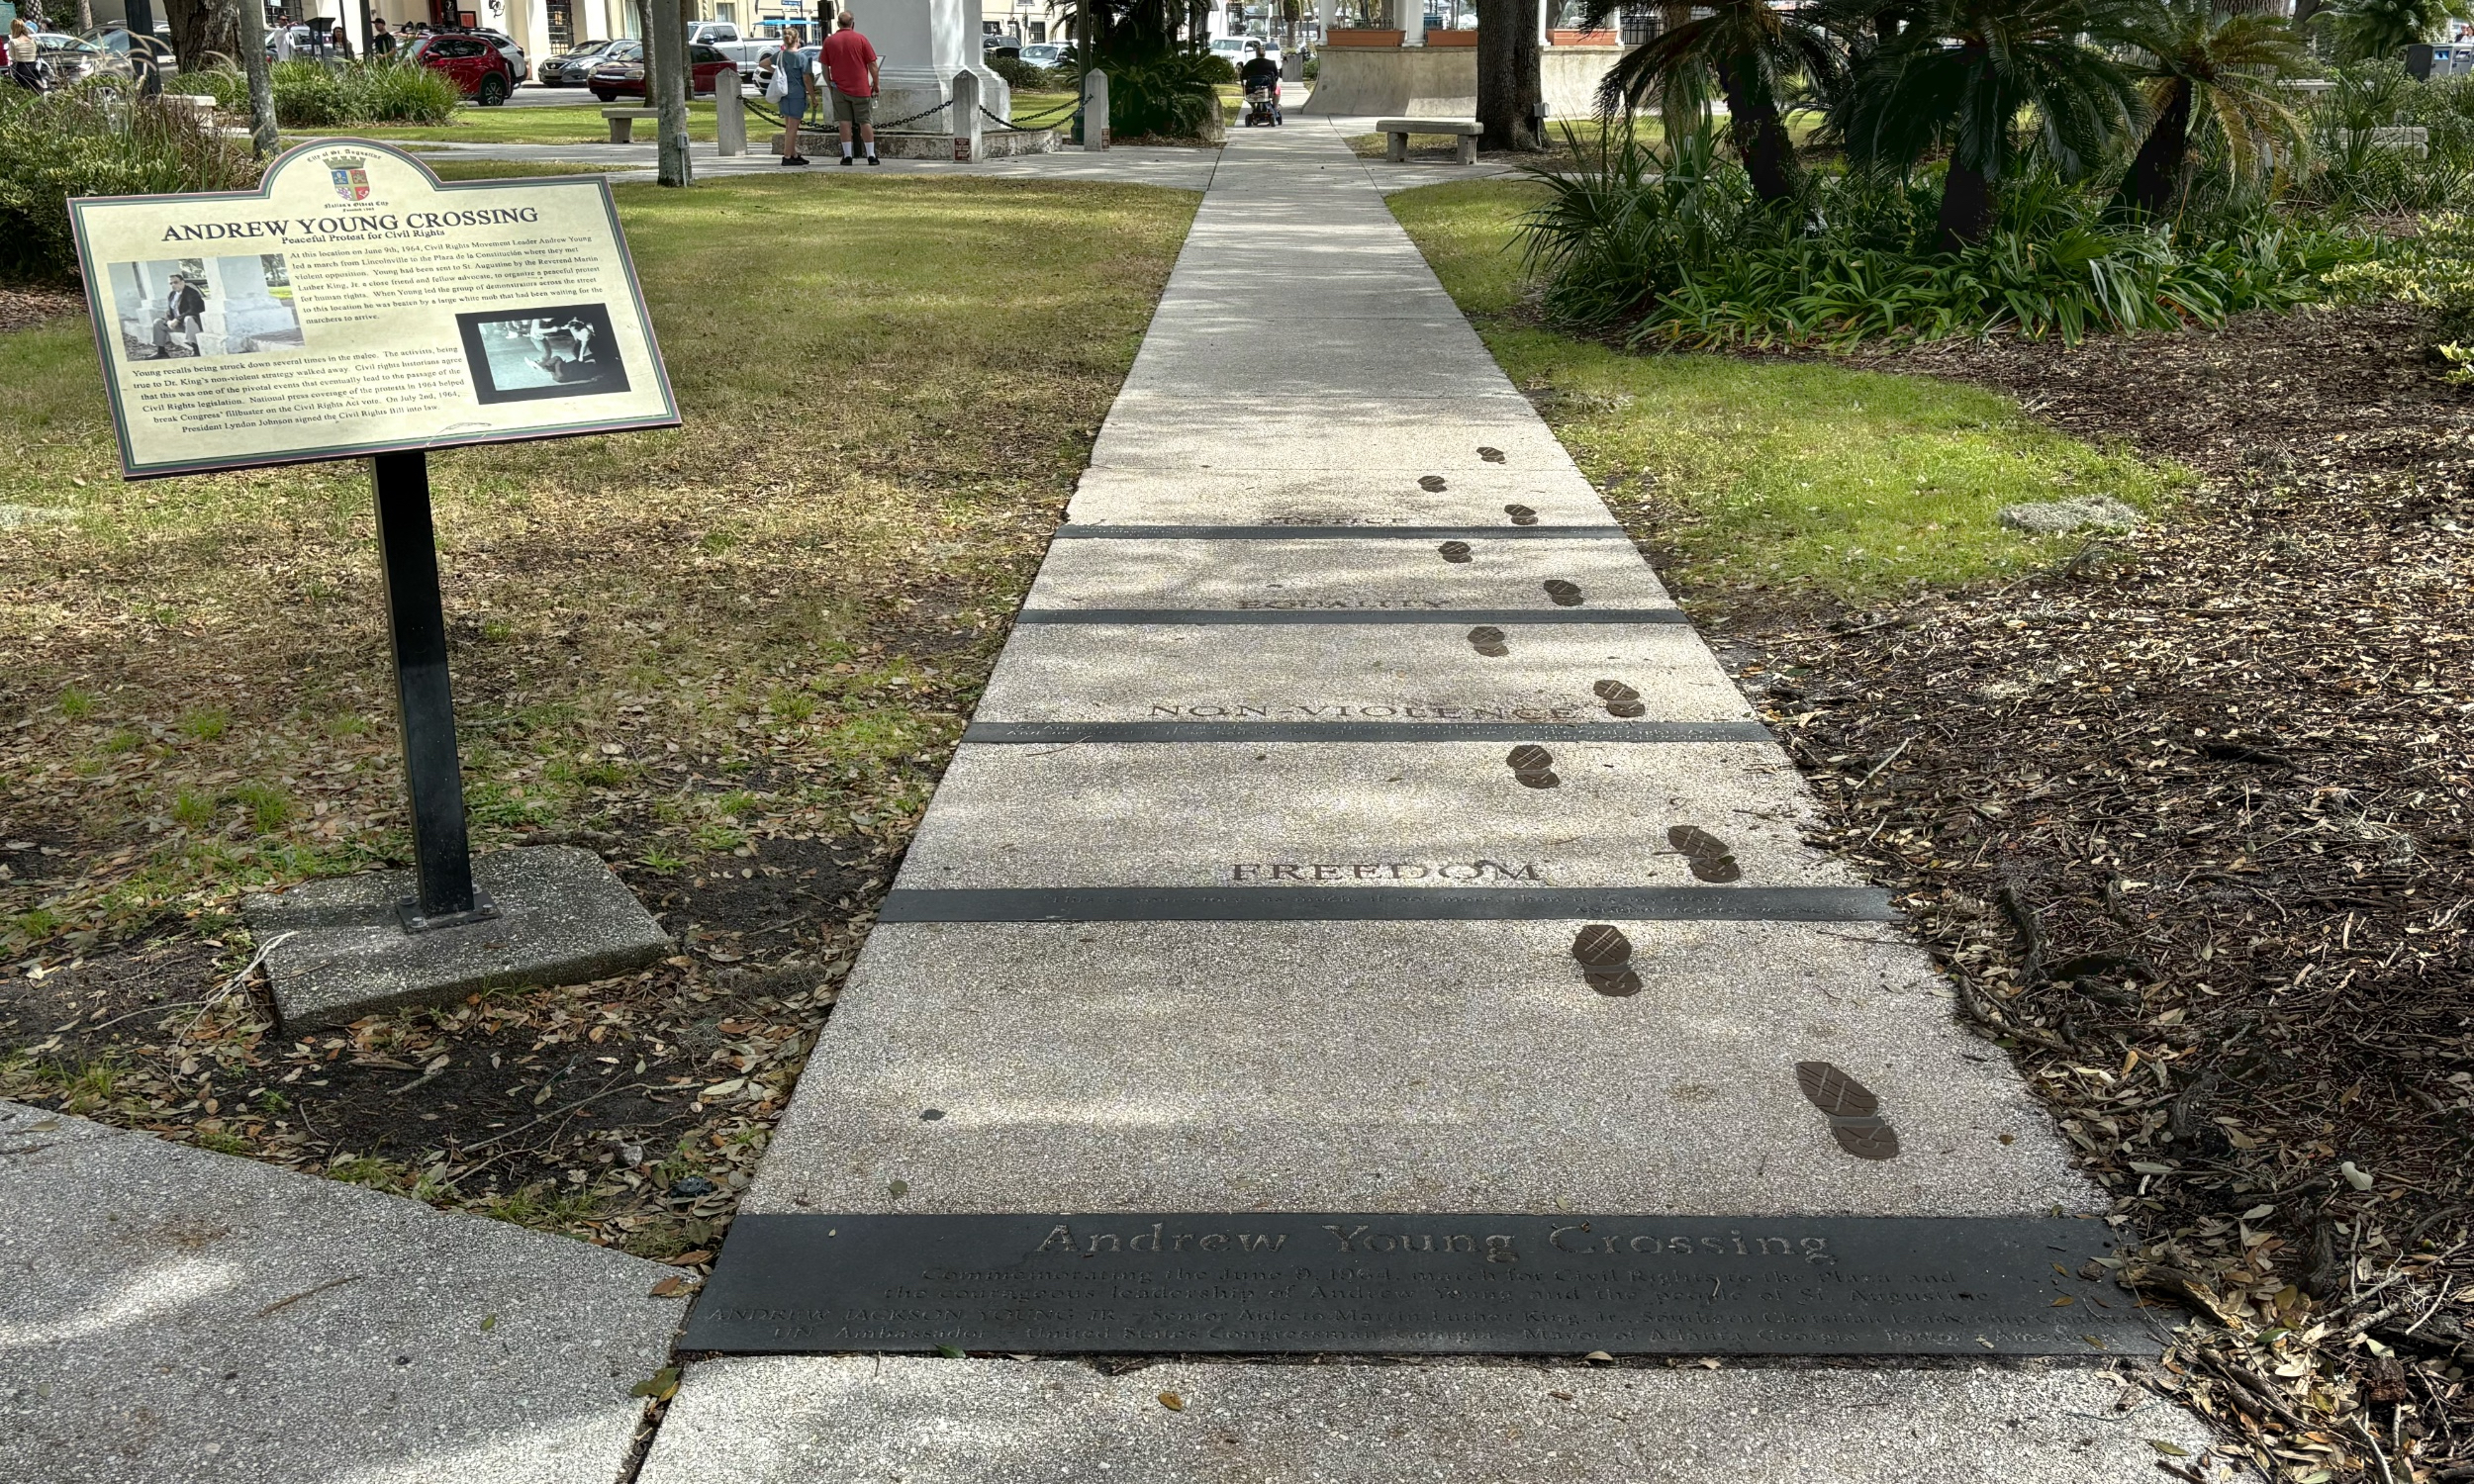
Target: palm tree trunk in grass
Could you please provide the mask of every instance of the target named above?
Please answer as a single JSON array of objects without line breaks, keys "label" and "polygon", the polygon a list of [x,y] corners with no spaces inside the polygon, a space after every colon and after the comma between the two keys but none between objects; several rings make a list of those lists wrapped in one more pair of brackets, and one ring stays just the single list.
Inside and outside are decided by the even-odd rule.
[{"label": "palm tree trunk in grass", "polygon": [[1983,237],[1991,225],[1993,204],[1990,179],[1980,171],[1952,163],[1948,173],[1939,218],[1938,245],[1942,251],[1954,252]]},{"label": "palm tree trunk in grass", "polygon": [[1748,66],[1731,70],[1725,82],[1732,139],[1760,200],[1772,204],[1792,196],[1791,143],[1773,99],[1762,90]]},{"label": "palm tree trunk in grass", "polygon": [[692,185],[692,166],[688,140],[689,121],[688,94],[690,76],[687,58],[686,22],[682,0],[646,0],[647,34],[644,41],[647,90],[657,114],[657,181],[661,186],[682,187]]},{"label": "palm tree trunk in grass", "polygon": [[238,60],[246,82],[250,109],[252,151],[258,157],[268,156],[279,149],[279,133],[265,41],[264,11],[260,0],[229,0],[228,7]]},{"label": "palm tree trunk in grass", "polygon": [[2190,82],[2177,78],[2170,97],[2133,162],[2124,183],[2123,196],[2134,207],[2152,216],[2167,211],[2180,183],[2187,152],[2193,99]]},{"label": "palm tree trunk in grass", "polygon": [[1539,151],[1545,144],[1535,122],[1543,112],[1543,95],[1537,28],[1539,0],[1494,0],[1489,17],[1478,28],[1476,117],[1482,128],[1480,145],[1497,149]]}]

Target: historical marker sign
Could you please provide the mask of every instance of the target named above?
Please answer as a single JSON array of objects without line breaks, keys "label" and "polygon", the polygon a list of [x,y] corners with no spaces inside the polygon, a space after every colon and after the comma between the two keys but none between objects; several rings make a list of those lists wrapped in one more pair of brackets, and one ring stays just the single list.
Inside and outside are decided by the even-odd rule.
[{"label": "historical marker sign", "polygon": [[126,475],[139,478],[678,424],[678,414],[607,184],[599,175],[444,184],[412,155],[373,141],[322,140],[282,154],[255,191],[75,199],[69,206]]},{"label": "historical marker sign", "polygon": [[2092,1220],[2027,1219],[1191,1213],[1069,1215],[741,1215],[686,1331],[685,1348],[745,1352],[966,1349],[1107,1352],[1286,1352],[2090,1355],[2157,1352],[2162,1329],[2090,1260],[2109,1254],[2106,1227]]}]

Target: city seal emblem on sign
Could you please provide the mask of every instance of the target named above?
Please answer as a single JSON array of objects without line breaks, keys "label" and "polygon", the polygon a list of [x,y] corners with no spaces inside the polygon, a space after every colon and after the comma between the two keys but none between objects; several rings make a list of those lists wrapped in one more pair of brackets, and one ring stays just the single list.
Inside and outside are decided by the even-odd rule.
[{"label": "city seal emblem on sign", "polygon": [[371,192],[363,157],[348,155],[326,156],[323,161],[329,167],[334,191],[338,198],[348,203],[357,203],[367,200]]}]

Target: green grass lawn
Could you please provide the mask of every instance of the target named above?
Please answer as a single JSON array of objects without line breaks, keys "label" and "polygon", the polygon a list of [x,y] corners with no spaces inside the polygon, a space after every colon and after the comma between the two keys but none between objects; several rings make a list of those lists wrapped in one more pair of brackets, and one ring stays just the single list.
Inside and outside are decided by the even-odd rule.
[{"label": "green grass lawn", "polygon": [[[637,106],[642,100],[623,98],[607,105],[579,93],[579,104],[488,109],[470,105],[459,107],[447,124],[435,126],[365,124],[286,136],[286,145],[308,139],[328,137],[365,138],[395,142],[410,141],[559,144],[609,142],[609,126],[600,111],[607,106]],[[708,99],[690,103],[690,135],[693,139],[710,142],[714,139],[714,105]],[[635,139],[649,140],[652,133],[648,121],[637,121]],[[751,139],[767,127],[750,115]]]},{"label": "green grass lawn", "polygon": [[1517,218],[1542,192],[1529,182],[1477,179],[1392,195],[1391,207],[1513,381],[1533,396],[1561,439],[1629,525],[1666,550],[1665,572],[1686,593],[1708,598],[1727,588],[1801,590],[1860,603],[2046,564],[2076,548],[2077,538],[2027,538],[1995,520],[2001,505],[2099,493],[2150,508],[2188,478],[2182,472],[2073,440],[2034,424],[2009,398],[1952,383],[1815,362],[1690,354],[1638,354],[1558,333],[1540,324],[1530,306],[1514,235]]},{"label": "green grass lawn", "polygon": [[[0,474],[0,839],[42,843],[0,854],[0,1092],[667,1255],[708,1243],[716,1207],[660,1199],[663,1181],[751,1159],[969,710],[1148,323],[1198,198],[1149,187],[986,178],[756,178],[673,191],[628,183],[616,195],[687,425],[678,430],[439,452],[429,460],[474,844],[498,849],[536,829],[584,831],[648,904],[680,913],[682,956],[626,980],[372,1018],[326,1045],[277,1034],[244,993],[197,1008],[251,953],[237,911],[241,892],[405,859],[404,800],[365,462],[126,484],[119,478],[89,325],[78,316],[0,335],[0,412],[13,445]],[[652,1183],[615,1162],[589,1121],[537,1153],[494,1161],[453,1152],[521,1114],[478,1111],[547,1046],[591,1024],[590,1050],[661,1085],[730,1083],[654,1142],[682,1151]],[[336,1112],[339,1097],[371,1075],[400,1090],[405,1058],[494,1068],[504,1052],[511,1075],[429,1106],[438,1123]],[[52,1009],[132,993],[90,1039]],[[409,1106],[370,1082],[362,1109]],[[225,1090],[179,1089],[203,1066]]]}]

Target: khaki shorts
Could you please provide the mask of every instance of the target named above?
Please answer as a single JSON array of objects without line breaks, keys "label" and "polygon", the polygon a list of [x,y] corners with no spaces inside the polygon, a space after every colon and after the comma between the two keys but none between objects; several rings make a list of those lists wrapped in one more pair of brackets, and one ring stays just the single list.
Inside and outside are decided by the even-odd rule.
[{"label": "khaki shorts", "polygon": [[833,95],[834,116],[837,123],[861,127],[873,127],[874,96],[852,96],[835,91]]}]

